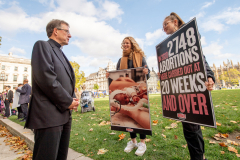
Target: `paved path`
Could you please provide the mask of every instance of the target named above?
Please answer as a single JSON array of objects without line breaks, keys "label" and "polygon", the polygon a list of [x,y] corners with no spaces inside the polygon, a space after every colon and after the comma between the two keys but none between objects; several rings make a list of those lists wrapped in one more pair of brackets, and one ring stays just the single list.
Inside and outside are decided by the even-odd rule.
[{"label": "paved path", "polygon": [[[34,144],[34,136],[33,132],[29,129],[24,129],[23,126],[20,125],[8,119],[3,119],[2,115],[1,117],[0,115],[0,124],[4,126],[15,136],[20,136],[22,140],[23,139],[24,139],[30,149],[33,150]],[[6,138],[0,138],[0,159],[3,160],[13,160],[22,155],[18,154],[17,156],[17,154],[12,151],[9,151],[9,146],[6,147],[4,142],[2,141]],[[75,151],[69,148],[67,160],[92,160],[91,158],[87,157],[86,157],[82,154]],[[12,154],[14,153],[14,155]]]},{"label": "paved path", "polygon": [[14,151],[16,150],[10,150],[10,146],[8,144],[6,147],[4,140],[7,138],[5,137],[0,137],[0,159],[3,160],[13,160],[24,155],[25,154],[18,154],[15,152]]}]

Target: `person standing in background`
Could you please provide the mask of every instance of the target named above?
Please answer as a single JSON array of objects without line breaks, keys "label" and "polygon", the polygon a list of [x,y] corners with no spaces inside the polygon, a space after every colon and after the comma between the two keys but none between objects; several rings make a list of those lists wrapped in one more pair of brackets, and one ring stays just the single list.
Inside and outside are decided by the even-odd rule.
[{"label": "person standing in background", "polygon": [[5,114],[4,119],[8,118],[10,115],[10,103],[14,102],[13,101],[13,91],[10,90],[10,86],[6,86],[6,90],[5,105]]},{"label": "person standing in background", "polygon": [[[12,109],[17,108],[18,114],[18,118],[16,119],[24,118],[23,113],[21,107],[21,105],[19,103],[19,99],[20,93],[16,91],[15,91],[14,98],[13,97],[13,102]],[[18,89],[20,89],[21,91],[21,89],[23,85],[24,84],[18,84],[17,90]],[[16,90],[16,88],[14,89]]]},{"label": "person standing in background", "polygon": [[[11,102],[10,101],[9,109],[10,117],[12,114],[11,110],[13,103],[13,101],[14,95]],[[11,88],[11,86],[9,86],[9,91]],[[13,94],[13,91],[12,92]]]},{"label": "person standing in background", "polygon": [[5,101],[6,94],[3,90],[1,97],[1,105],[0,103],[1,110],[1,114],[5,115],[5,105],[4,101]]},{"label": "person standing in background", "polygon": [[21,93],[20,94],[19,101],[18,103],[20,104],[22,112],[23,112],[24,117],[21,121],[20,119],[21,122],[25,122],[27,118],[28,108],[28,104],[30,99],[31,91],[31,87],[28,83],[28,79],[25,79],[23,82],[23,87],[20,89],[16,88],[18,87],[15,88],[17,92]]}]

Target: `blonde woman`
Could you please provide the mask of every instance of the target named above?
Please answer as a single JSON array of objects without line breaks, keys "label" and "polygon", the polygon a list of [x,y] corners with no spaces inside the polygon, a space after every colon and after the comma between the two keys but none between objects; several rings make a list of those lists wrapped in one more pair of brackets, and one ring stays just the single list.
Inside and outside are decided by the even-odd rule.
[{"label": "blonde woman", "polygon": [[[189,151],[191,159],[192,160],[208,160],[206,159],[205,159],[204,154],[205,150],[204,149],[204,142],[200,126],[198,125],[185,122],[182,122],[184,136],[186,141],[187,141]],[[176,13],[172,12],[171,14],[164,19],[163,24],[163,28],[164,32],[168,35],[172,34],[185,24],[184,23],[184,22]],[[215,82],[214,74],[212,70],[210,68],[204,56],[204,62],[207,72],[208,81],[204,83],[209,91],[213,90],[214,80]],[[160,76],[159,72],[158,75],[159,76]]]},{"label": "blonde woman", "polygon": [[[144,53],[141,49],[138,44],[134,38],[129,36],[130,37],[125,37],[122,42],[122,46],[121,47],[123,51],[122,57],[118,61],[116,69],[118,70],[134,68],[141,67],[145,67],[143,70],[144,73],[147,74],[147,78],[151,77],[150,76],[149,73],[150,71],[147,66],[147,64],[145,58],[146,57]],[[124,150],[126,153],[131,152],[134,148],[138,148],[135,153],[136,155],[141,156],[144,154],[147,148],[145,143],[146,135],[144,134],[140,134],[140,141],[138,144],[136,138],[137,137],[136,133],[131,133],[130,131],[131,141],[128,142],[126,147]],[[110,73],[106,73],[106,77],[108,78],[109,74]]]}]

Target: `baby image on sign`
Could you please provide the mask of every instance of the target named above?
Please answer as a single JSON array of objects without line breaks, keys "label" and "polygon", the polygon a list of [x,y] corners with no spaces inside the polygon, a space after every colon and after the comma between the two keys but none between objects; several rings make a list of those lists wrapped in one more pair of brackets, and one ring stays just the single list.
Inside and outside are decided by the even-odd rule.
[{"label": "baby image on sign", "polygon": [[129,69],[114,71],[109,72],[109,79],[108,77],[109,85],[109,99],[111,119],[111,129],[114,130],[124,131],[137,133],[141,133],[150,135],[152,134],[151,129],[150,111],[149,107],[148,96],[146,76],[143,72],[143,68],[136,68],[134,69]]}]

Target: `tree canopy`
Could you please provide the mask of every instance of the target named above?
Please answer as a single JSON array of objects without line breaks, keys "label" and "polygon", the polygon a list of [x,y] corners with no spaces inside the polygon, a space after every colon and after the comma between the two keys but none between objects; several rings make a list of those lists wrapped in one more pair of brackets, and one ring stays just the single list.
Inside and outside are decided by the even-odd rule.
[{"label": "tree canopy", "polygon": [[160,88],[160,81],[158,79],[157,86],[157,90],[160,90],[161,86]]},{"label": "tree canopy", "polygon": [[0,35],[0,45],[1,47],[1,42],[2,38]]},{"label": "tree canopy", "polygon": [[72,65],[75,75],[76,82],[75,87],[79,89],[81,89],[83,87],[83,83],[86,81],[85,74],[83,71],[80,71],[80,65],[76,62],[75,61],[73,62],[70,61],[71,66]]},{"label": "tree canopy", "polygon": [[98,84],[94,84],[94,85],[93,89],[98,91],[99,88]]},{"label": "tree canopy", "polygon": [[219,80],[223,80],[228,84],[234,85],[238,84],[238,80],[240,80],[240,72],[236,69],[229,69],[229,71],[224,71],[222,75],[219,76]]}]

